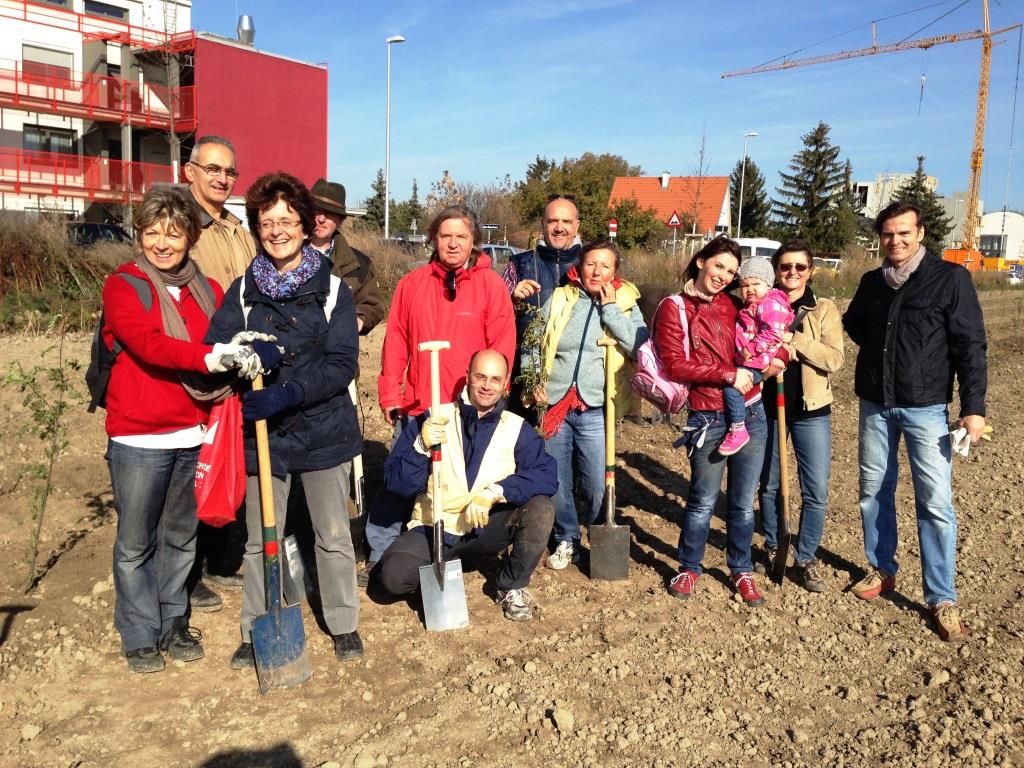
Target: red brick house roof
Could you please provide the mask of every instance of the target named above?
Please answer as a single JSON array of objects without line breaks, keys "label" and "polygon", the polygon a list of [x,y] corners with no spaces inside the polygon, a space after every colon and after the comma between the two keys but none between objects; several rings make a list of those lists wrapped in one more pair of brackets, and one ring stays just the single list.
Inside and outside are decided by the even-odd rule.
[{"label": "red brick house roof", "polygon": [[654,208],[662,221],[666,222],[675,210],[681,217],[694,217],[695,199],[697,204],[697,232],[715,231],[718,223],[727,224],[728,220],[721,220],[729,185],[729,176],[682,177],[670,176],[667,190],[662,188],[660,177],[628,177],[616,177],[610,196],[609,207],[617,200],[636,198],[642,209]]}]

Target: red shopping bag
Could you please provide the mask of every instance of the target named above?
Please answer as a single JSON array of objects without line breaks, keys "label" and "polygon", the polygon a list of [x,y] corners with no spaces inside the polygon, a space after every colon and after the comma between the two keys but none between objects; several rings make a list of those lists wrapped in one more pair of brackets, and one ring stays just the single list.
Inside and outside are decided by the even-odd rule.
[{"label": "red shopping bag", "polygon": [[198,520],[214,527],[221,527],[235,520],[237,510],[245,499],[246,487],[246,471],[242,432],[242,415],[240,397],[234,394],[213,406],[202,446],[199,453],[195,479],[195,490]]}]

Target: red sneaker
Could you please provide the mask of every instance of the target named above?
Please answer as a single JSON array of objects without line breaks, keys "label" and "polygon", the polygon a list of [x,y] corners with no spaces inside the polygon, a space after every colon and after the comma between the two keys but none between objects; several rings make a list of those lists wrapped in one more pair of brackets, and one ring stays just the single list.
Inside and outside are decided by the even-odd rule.
[{"label": "red sneaker", "polygon": [[670,594],[674,597],[684,600],[690,597],[695,587],[699,574],[692,571],[684,569],[671,579],[667,587]]},{"label": "red sneaker", "polygon": [[763,605],[765,601],[757,587],[752,573],[747,572],[733,575],[732,580],[739,594],[747,606],[752,607],[757,607]]}]

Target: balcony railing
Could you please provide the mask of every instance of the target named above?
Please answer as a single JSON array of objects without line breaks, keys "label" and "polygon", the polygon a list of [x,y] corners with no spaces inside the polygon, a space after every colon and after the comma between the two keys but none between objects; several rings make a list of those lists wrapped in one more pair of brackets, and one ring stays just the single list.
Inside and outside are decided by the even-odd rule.
[{"label": "balcony railing", "polygon": [[87,40],[104,40],[151,50],[159,49],[175,52],[193,49],[195,45],[194,31],[172,34],[129,24],[122,21],[86,15],[50,5],[35,3],[28,0],[0,0],[0,17],[33,23],[79,33]]},{"label": "balcony railing", "polygon": [[22,195],[75,197],[104,202],[125,203],[138,201],[155,183],[170,183],[173,179],[172,167],[154,164],[124,161],[101,157],[24,150],[0,146],[0,191]]},{"label": "balcony railing", "polygon": [[92,73],[75,73],[51,66],[46,73],[27,71],[20,62],[0,59],[0,106],[107,122],[115,122],[165,130],[170,129],[173,112],[175,132],[188,132],[195,129],[195,92],[192,86],[172,89],[159,84],[145,84]]}]

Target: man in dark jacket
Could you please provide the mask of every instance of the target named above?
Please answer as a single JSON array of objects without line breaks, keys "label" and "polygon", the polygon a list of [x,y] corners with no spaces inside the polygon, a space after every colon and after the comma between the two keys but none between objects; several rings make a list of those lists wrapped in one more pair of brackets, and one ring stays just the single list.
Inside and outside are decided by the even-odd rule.
[{"label": "man in dark jacket", "polygon": [[533,614],[533,600],[526,588],[545,550],[554,520],[552,497],[558,488],[556,463],[546,452],[542,438],[521,418],[504,410],[503,397],[508,379],[508,365],[503,355],[493,348],[476,353],[470,361],[465,392],[457,403],[442,405],[439,413],[424,412],[407,424],[384,466],[387,490],[406,498],[416,498],[409,530],[400,536],[385,553],[379,564],[381,586],[395,596],[415,592],[419,585],[418,568],[431,562],[430,533],[435,514],[427,488],[432,466],[430,446],[441,445],[445,491],[441,515],[445,522],[445,559],[497,555],[510,547],[497,578],[497,593],[505,618],[518,621],[529,620]]},{"label": "man in dark jacket", "polygon": [[310,243],[314,248],[333,262],[332,274],[341,278],[348,286],[355,302],[359,335],[366,335],[384,318],[385,309],[379,293],[378,279],[370,258],[359,250],[351,248],[340,230],[340,226],[347,215],[344,185],[320,178],[316,181],[310,191],[317,208]]},{"label": "man in dark jacket", "polygon": [[522,347],[524,334],[529,324],[557,287],[563,284],[568,269],[578,261],[581,245],[576,242],[580,221],[574,196],[553,195],[543,209],[542,218],[543,240],[535,248],[512,256],[502,276],[511,296],[516,316],[516,357],[513,365],[511,394],[509,400],[510,409],[534,423],[535,411],[526,408],[522,401],[522,387],[516,382],[522,369],[519,351]]},{"label": "man in dark jacket", "polygon": [[957,428],[964,430],[964,439],[976,444],[984,431],[987,382],[986,339],[980,304],[967,269],[925,252],[919,207],[899,201],[882,210],[874,224],[886,257],[881,267],[865,274],[843,319],[845,330],[860,349],[856,364],[855,391],[860,399],[859,432],[860,506],[870,573],[850,589],[854,595],[867,601],[895,588],[897,539],[895,497],[900,436],[904,436],[914,487],[924,595],[941,639],[952,640],[966,636],[967,630],[960,617],[954,585],[957,524],[952,502],[952,458],[948,406],[952,399],[954,375],[959,383],[961,410]]}]

